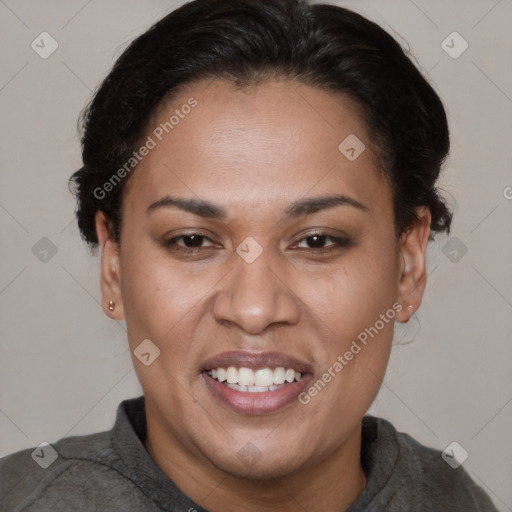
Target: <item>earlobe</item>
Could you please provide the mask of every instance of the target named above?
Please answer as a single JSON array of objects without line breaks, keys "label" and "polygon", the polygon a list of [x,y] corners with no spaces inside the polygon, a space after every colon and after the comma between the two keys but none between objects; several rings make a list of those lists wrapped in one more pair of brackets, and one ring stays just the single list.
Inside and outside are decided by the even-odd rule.
[{"label": "earlobe", "polygon": [[398,294],[399,301],[402,305],[402,309],[397,315],[397,321],[402,322],[407,322],[415,311],[419,308],[421,303],[426,284],[426,250],[430,232],[431,215],[428,207],[421,207],[417,209],[418,221],[407,231],[401,236],[399,246],[399,256],[401,260],[399,266]]},{"label": "earlobe", "polygon": [[101,273],[100,282],[102,297],[102,305],[104,313],[111,318],[118,320],[124,319],[124,314],[121,293],[120,262],[118,248],[111,234],[111,222],[102,211],[98,211],[95,220],[98,240],[101,253]]}]

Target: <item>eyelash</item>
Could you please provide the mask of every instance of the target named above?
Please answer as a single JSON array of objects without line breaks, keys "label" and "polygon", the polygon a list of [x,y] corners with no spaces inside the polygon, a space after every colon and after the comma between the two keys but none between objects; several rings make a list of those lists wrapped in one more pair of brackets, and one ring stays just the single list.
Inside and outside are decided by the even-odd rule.
[{"label": "eyelash", "polygon": [[[333,250],[337,250],[350,247],[353,243],[347,238],[341,238],[321,232],[314,232],[302,238],[298,241],[296,245],[305,240],[315,237],[319,237],[331,240],[334,243],[324,248],[302,248],[298,250],[305,250],[303,251],[318,253],[320,252],[324,254]],[[197,254],[205,248],[203,247],[194,247],[194,248],[179,246],[176,242],[181,239],[189,237],[196,236],[202,239],[207,240],[213,243],[211,239],[200,233],[196,233],[192,232],[176,236],[166,241],[165,246],[181,252],[193,255]]]}]

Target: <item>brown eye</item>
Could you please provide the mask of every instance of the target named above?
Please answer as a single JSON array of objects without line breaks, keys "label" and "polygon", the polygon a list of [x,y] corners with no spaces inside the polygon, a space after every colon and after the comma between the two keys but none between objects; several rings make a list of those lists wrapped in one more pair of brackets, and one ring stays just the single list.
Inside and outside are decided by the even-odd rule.
[{"label": "brown eye", "polygon": [[[190,233],[176,236],[170,239],[165,242],[166,247],[176,247],[180,250],[185,250],[189,249],[193,251],[199,249],[203,247],[211,247],[213,244],[205,246],[202,245],[204,241],[212,241],[207,237],[199,233]],[[182,241],[182,244],[177,242]]]},{"label": "brown eye", "polygon": [[[322,233],[313,233],[301,239],[298,244],[298,247],[302,249],[317,250],[329,250],[334,248],[347,247],[350,245],[350,241],[346,238],[334,237],[334,236]],[[302,242],[306,242],[307,246],[299,247]],[[328,245],[325,243],[329,241]]]}]

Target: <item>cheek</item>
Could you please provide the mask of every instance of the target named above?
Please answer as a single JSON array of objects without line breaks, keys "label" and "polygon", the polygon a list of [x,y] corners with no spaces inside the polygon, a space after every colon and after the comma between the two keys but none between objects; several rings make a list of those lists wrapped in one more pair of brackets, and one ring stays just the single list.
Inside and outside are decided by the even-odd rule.
[{"label": "cheek", "polygon": [[355,409],[362,415],[370,405],[378,391],[388,362],[393,334],[397,292],[397,257],[392,237],[386,242],[373,244],[360,251],[354,252],[354,257],[348,258],[342,268],[331,272],[322,281],[321,287],[313,279],[308,284],[311,310],[315,312],[319,324],[328,326],[327,334],[324,339],[323,375],[328,382],[325,389],[320,384],[312,392],[323,396],[317,401],[318,408],[327,403],[336,407],[330,413],[351,416],[350,410]]},{"label": "cheek", "polygon": [[135,343],[137,339],[152,338],[156,340],[162,340],[173,328],[193,307],[200,297],[199,291],[204,290],[205,282],[200,286],[191,282],[186,273],[178,271],[169,260],[153,248],[129,247],[127,243],[121,266],[122,270],[121,280],[122,286],[122,296],[128,330],[130,338]]},{"label": "cheek", "polygon": [[[204,276],[201,283],[190,283],[190,277],[178,271],[167,261],[163,261],[155,252],[148,251],[144,254],[132,252],[130,262],[124,264],[122,282],[122,296],[129,342],[134,367],[145,394],[153,399],[159,396],[163,401],[161,407],[168,407],[171,403],[174,410],[180,411],[189,406],[190,394],[176,392],[177,381],[183,383],[194,375],[184,375],[183,368],[190,368],[197,357],[194,347],[189,342],[194,336],[196,322],[198,321],[196,308],[205,290]],[[158,357],[147,366],[137,360],[137,347],[148,338],[159,350]],[[193,280],[198,281],[197,275]]]},{"label": "cheek", "polygon": [[[340,338],[345,340],[356,337],[362,330],[373,325],[382,315],[391,308],[397,297],[397,274],[398,270],[396,250],[392,239],[388,239],[383,243],[373,242],[347,256],[342,265],[337,268],[331,268],[319,283],[319,279],[310,279],[306,286],[308,290],[306,296],[311,298],[310,306],[334,332],[340,334]],[[389,329],[382,329],[388,334]]]}]

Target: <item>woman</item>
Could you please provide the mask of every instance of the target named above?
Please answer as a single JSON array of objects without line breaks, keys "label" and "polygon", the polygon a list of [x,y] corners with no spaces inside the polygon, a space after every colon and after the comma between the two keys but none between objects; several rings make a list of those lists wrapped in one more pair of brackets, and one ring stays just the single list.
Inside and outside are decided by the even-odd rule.
[{"label": "woman", "polygon": [[346,9],[296,0],[195,0],[166,16],[127,48],[101,86],[84,115],[83,167],[71,177],[76,188],[78,225],[86,242],[101,249],[101,287],[104,312],[115,320],[125,320],[133,362],[145,396],[121,403],[113,431],[77,438],[66,438],[34,455],[54,459],[45,469],[34,465],[27,450],[2,459],[5,510],[112,510],[307,511],[495,510],[488,497],[458,464],[448,465],[438,451],[424,447],[383,420],[365,415],[382,383],[390,351],[395,321],[405,323],[420,305],[426,282],[425,253],[429,238],[450,228],[451,214],[435,187],[449,144],[446,115],[438,97],[397,43],[377,25]]}]

